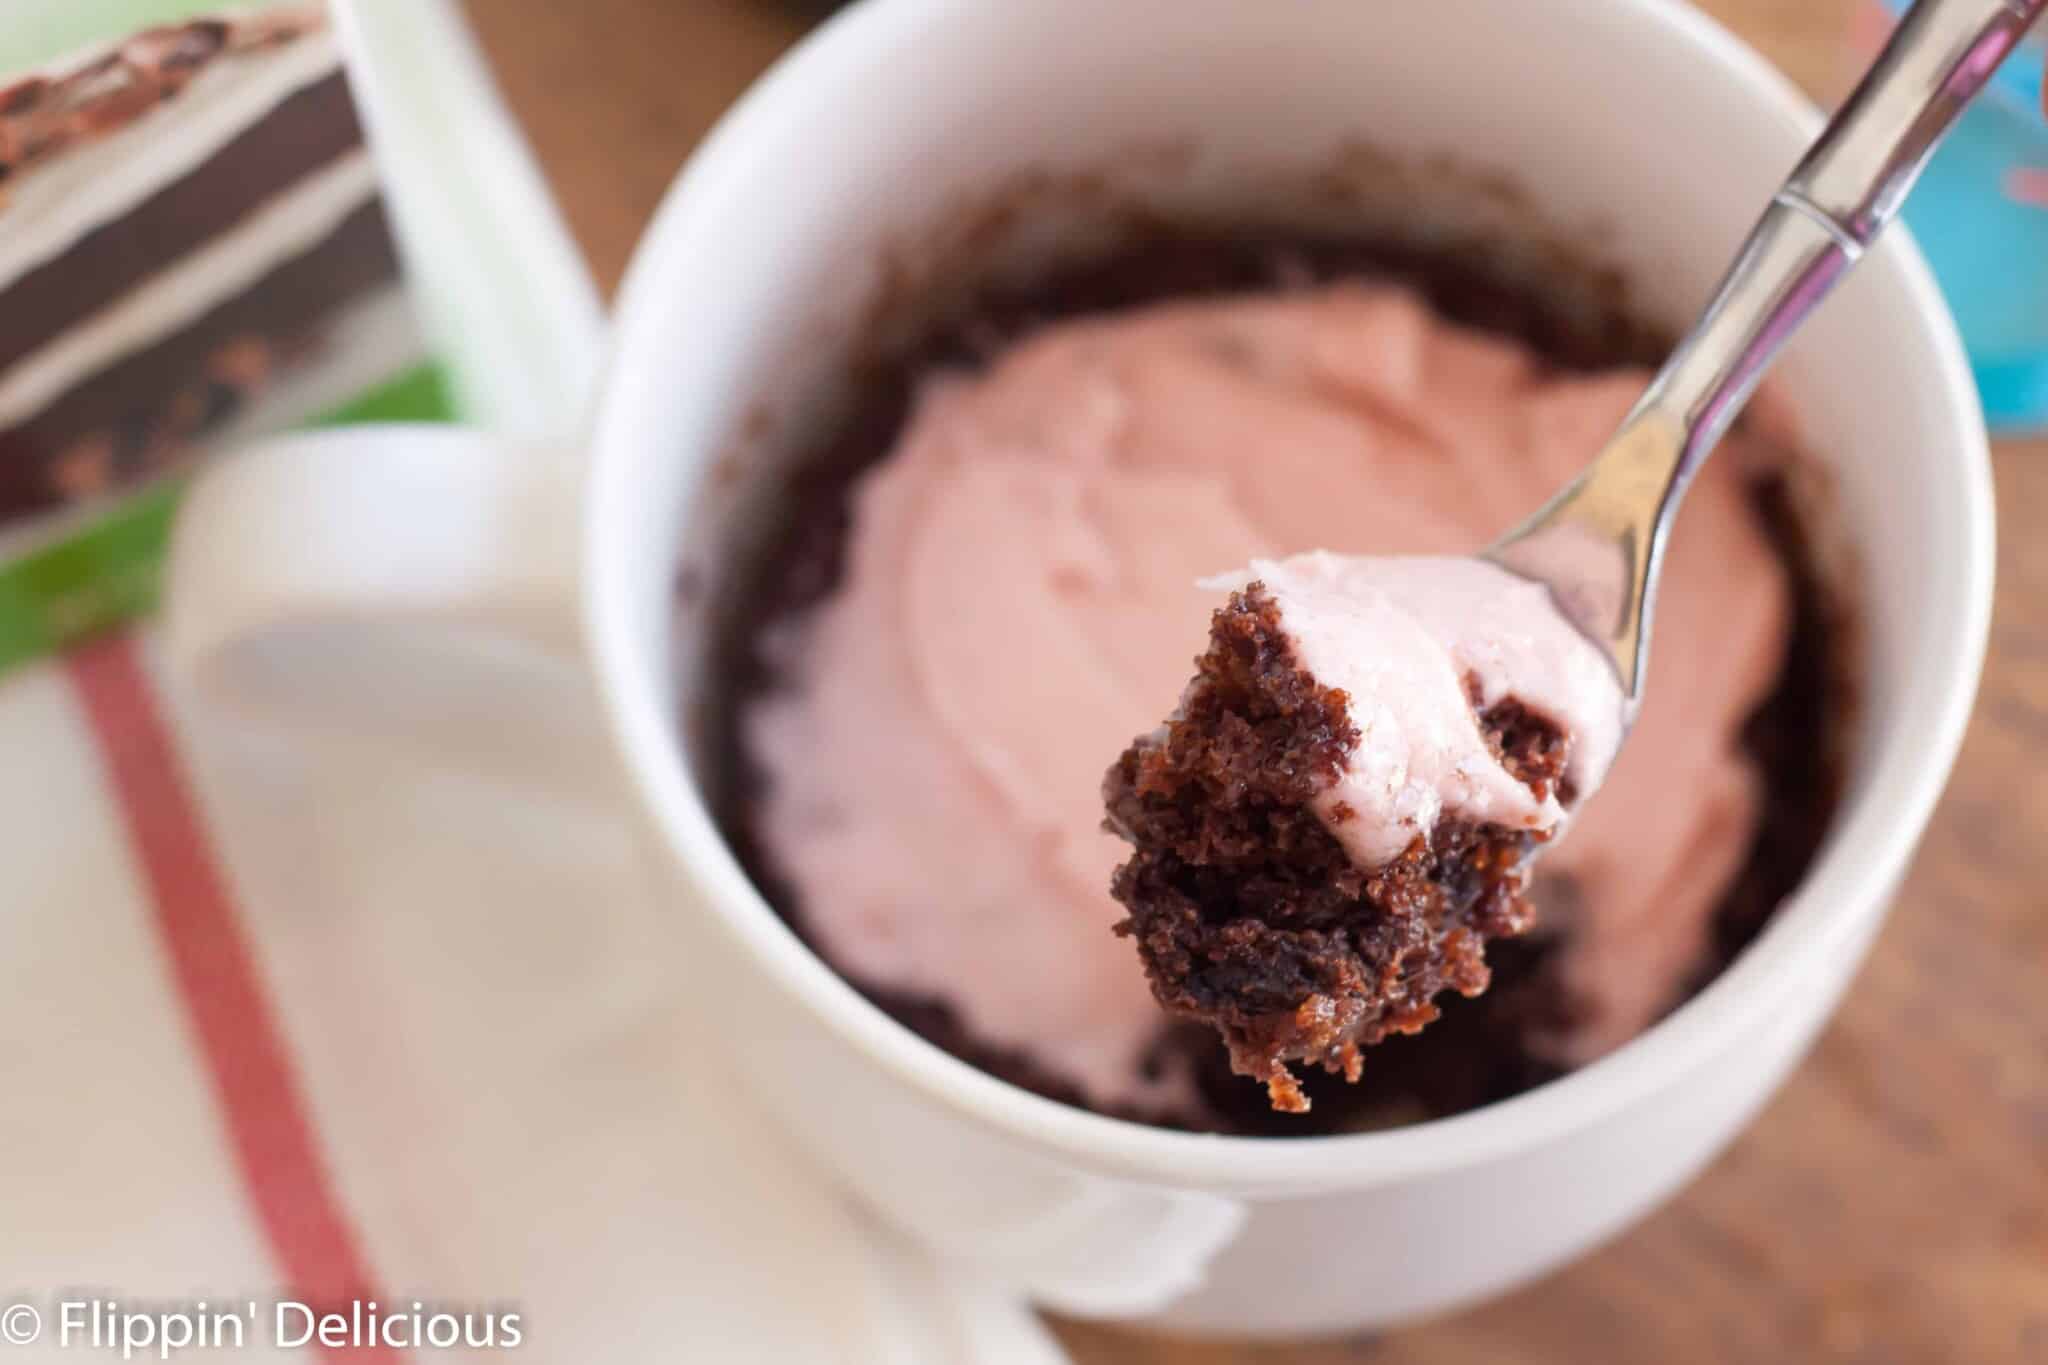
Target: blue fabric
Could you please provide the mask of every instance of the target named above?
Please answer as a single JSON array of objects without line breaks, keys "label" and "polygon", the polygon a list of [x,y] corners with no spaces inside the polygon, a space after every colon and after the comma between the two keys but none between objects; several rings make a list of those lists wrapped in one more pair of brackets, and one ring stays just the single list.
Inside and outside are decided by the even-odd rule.
[{"label": "blue fabric", "polygon": [[[1989,423],[2002,430],[2048,428],[2048,205],[2018,202],[2008,194],[2007,177],[2016,170],[2033,169],[2048,177],[2048,121],[2041,112],[2043,45],[2037,37],[2002,67],[1989,91],[1962,119],[1929,168],[1905,209],[1905,217],[1930,262],[1965,338]],[[1895,12],[1907,7],[1901,0],[1887,0]]]}]

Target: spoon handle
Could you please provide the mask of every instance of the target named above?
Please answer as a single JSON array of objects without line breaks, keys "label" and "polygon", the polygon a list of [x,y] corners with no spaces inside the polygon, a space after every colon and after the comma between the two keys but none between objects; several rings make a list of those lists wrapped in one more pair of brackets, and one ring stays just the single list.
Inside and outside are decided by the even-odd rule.
[{"label": "spoon handle", "polygon": [[1972,101],[2044,8],[2048,0],[1922,0],[1909,11],[1881,55],[1787,182],[1781,196],[1822,216],[1859,244],[1867,245],[1897,213],[1934,150],[1960,112]]},{"label": "spoon handle", "polygon": [[1788,338],[1895,216],[1940,140],[2041,13],[2048,0],[1919,0],[1903,18],[1880,56],[1769,205],[1707,309],[1649,389],[1636,413],[1658,412],[1685,434],[1671,483],[1674,502]]},{"label": "spoon handle", "polygon": [[1791,335],[1894,217],[1935,147],[2044,8],[2048,0],[1918,0],[1862,82],[1773,198],[1711,301],[1615,435],[1575,482],[1486,553],[1496,563],[1550,588],[1553,600],[1614,663],[1632,715],[1642,696],[1658,575],[1672,520],[1694,474]]}]

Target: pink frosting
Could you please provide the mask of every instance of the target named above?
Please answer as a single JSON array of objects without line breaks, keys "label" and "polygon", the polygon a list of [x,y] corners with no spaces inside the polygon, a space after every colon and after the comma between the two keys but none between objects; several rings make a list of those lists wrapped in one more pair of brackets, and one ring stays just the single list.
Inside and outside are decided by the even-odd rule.
[{"label": "pink frosting", "polygon": [[[770,776],[761,830],[826,955],[862,982],[949,1001],[979,1039],[1026,1051],[1106,1105],[1172,1102],[1185,1078],[1144,1076],[1140,1063],[1162,1024],[1129,945],[1108,932],[1121,913],[1105,890],[1123,846],[1101,828],[1101,773],[1185,685],[1220,594],[1196,585],[1219,568],[1318,546],[1380,554],[1468,554],[1529,514],[1595,451],[1642,389],[1642,373],[1555,377],[1517,345],[1445,323],[1400,289],[1343,286],[1307,293],[1181,304],[1060,326],[1007,355],[985,377],[932,382],[896,452],[857,484],[844,585],[778,641],[795,686],[749,712],[746,740]],[[1776,674],[1788,623],[1787,585],[1740,492],[1738,447],[1711,462],[1688,498],[1665,575],[1653,688],[1628,746],[1538,876],[1568,875],[1577,894],[1553,899],[1574,930],[1567,974],[1595,1007],[1586,1027],[1553,1041],[1559,1057],[1578,1061],[1627,1037],[1667,1003],[1701,952],[1708,916],[1754,830],[1757,774],[1735,753],[1735,731]]]},{"label": "pink frosting", "polygon": [[1323,686],[1342,690],[1359,737],[1340,776],[1320,797],[1320,813],[1354,862],[1368,868],[1383,866],[1448,815],[1476,822],[1557,834],[1568,816],[1555,792],[1539,797],[1505,768],[1485,738],[1467,686],[1476,683],[1481,709],[1511,695],[1562,728],[1569,739],[1565,777],[1583,801],[1605,776],[1623,735],[1625,706],[1618,675],[1609,659],[1557,610],[1547,588],[1470,556],[1347,556],[1318,550],[1280,561],[1255,561],[1241,579],[1261,581],[1272,598],[1298,663]]}]

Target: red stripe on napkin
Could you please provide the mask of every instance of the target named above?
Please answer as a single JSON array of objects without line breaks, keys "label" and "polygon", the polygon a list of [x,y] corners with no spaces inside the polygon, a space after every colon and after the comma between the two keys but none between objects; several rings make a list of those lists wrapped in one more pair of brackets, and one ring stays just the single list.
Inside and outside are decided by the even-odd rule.
[{"label": "red stripe on napkin", "polygon": [[[197,1038],[243,1181],[265,1235],[295,1297],[308,1303],[338,1306],[379,1297],[355,1232],[341,1207],[274,1009],[134,638],[114,635],[69,654],[66,668],[88,718],[154,905],[156,922],[182,1005]],[[404,1363],[408,1353],[381,1346],[325,1350],[330,1358]]]}]

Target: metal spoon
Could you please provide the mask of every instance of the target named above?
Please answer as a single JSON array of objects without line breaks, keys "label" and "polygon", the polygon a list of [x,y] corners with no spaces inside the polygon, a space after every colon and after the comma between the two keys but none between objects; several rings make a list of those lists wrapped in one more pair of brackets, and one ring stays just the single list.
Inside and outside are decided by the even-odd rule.
[{"label": "metal spoon", "polygon": [[1549,588],[1561,611],[1610,657],[1619,675],[1631,721],[1641,700],[1661,558],[1669,530],[1688,485],[1790,336],[1894,218],[1934,149],[2045,7],[2048,0],[1919,0],[1860,84],[1771,202],[1709,304],[1614,436],[1581,476],[1532,519],[1488,550],[1484,557]]}]

